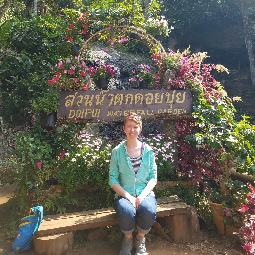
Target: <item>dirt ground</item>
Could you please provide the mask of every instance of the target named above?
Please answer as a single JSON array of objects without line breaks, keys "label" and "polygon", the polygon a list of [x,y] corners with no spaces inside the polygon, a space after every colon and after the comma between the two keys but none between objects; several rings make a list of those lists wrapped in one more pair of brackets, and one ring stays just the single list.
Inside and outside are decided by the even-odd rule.
[{"label": "dirt ground", "polygon": [[[239,240],[237,236],[229,237],[223,236],[212,230],[202,230],[201,238],[200,242],[193,244],[177,244],[166,240],[160,236],[157,235],[152,229],[152,233],[148,234],[146,244],[148,255],[198,255],[202,254],[211,255],[220,255],[224,254],[231,255],[241,255],[246,254],[242,248]],[[75,239],[72,251],[65,255],[118,255],[119,253],[121,242],[119,241],[115,242],[109,241],[109,237],[105,236],[93,241],[89,241],[87,238],[87,233],[81,231],[75,234]],[[10,198],[15,187],[13,186],[0,187],[0,221],[3,220],[3,211],[7,201]],[[13,255],[14,253],[11,247],[13,240],[6,239],[6,235],[0,230],[0,255]],[[32,247],[31,249],[20,254],[29,255],[37,255]],[[133,250],[131,255],[135,255],[135,250]]]}]

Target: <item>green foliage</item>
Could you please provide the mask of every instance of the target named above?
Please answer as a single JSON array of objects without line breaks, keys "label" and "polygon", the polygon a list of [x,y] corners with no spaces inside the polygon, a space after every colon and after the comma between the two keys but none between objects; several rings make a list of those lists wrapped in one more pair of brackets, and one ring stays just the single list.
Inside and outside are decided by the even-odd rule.
[{"label": "green foliage", "polygon": [[53,196],[51,199],[49,198],[46,199],[44,206],[46,210],[47,211],[51,211],[55,212],[59,214],[64,214],[66,211],[66,207],[69,205],[77,205],[78,203],[76,198],[71,196],[66,195],[64,196]]},{"label": "green foliage", "polygon": [[102,140],[98,137],[94,137],[86,131],[82,131],[81,133],[76,135],[76,138],[70,149],[71,150],[66,151],[59,163],[59,170],[57,174],[57,178],[59,183],[66,189],[67,193],[72,193],[76,190],[87,184],[95,185],[107,190],[109,185],[108,180],[109,176],[108,175],[110,158],[111,154],[111,145]]},{"label": "green foliage", "polygon": [[56,157],[53,149],[50,142],[50,133],[43,130],[39,125],[34,128],[30,128],[26,131],[23,131],[18,134],[15,145],[16,149],[14,150],[13,154],[17,156],[17,161],[14,165],[12,174],[17,184],[37,193],[39,192],[39,187],[54,174],[54,162]]},{"label": "green foliage", "polygon": [[4,35],[1,40],[0,75],[0,90],[2,97],[1,103],[3,112],[1,114],[6,122],[8,123],[22,119],[23,122],[28,122],[29,115],[28,113],[31,109],[31,102],[41,96],[46,86],[47,77],[50,73],[50,67],[56,62],[58,57],[57,53],[57,49],[62,37],[62,29],[58,20],[48,15],[44,15],[42,16],[36,16],[31,20],[23,19],[25,18],[11,20],[3,24],[4,29],[3,31]]},{"label": "green foliage", "polygon": [[16,237],[17,233],[17,229],[19,224],[19,221],[21,216],[17,207],[17,202],[16,198],[10,198],[3,208],[1,208],[1,214],[0,229],[0,233],[4,233],[7,240],[12,240]]},{"label": "green foliage", "polygon": [[58,111],[59,101],[59,96],[60,96],[59,92],[55,89],[51,87],[50,87],[45,91],[43,96],[36,99],[32,106],[35,112],[40,113],[43,111],[44,112],[47,114],[51,113],[52,112],[56,112]]},{"label": "green foliage", "polygon": [[164,16],[161,16],[160,19],[149,18],[149,19],[145,21],[145,25],[144,25],[146,32],[154,36],[157,35],[169,36],[170,31],[172,31],[168,28],[168,24],[167,20],[165,20]]},{"label": "green foliage", "polygon": [[183,185],[181,183],[177,183],[177,185],[172,187],[173,186],[169,186],[165,189],[161,190],[155,190],[155,194],[157,198],[162,198],[170,196],[177,195],[181,200],[189,205],[196,207],[194,206],[196,206],[198,202],[197,199],[198,199],[196,195],[195,194],[195,190],[193,185],[189,186]]}]

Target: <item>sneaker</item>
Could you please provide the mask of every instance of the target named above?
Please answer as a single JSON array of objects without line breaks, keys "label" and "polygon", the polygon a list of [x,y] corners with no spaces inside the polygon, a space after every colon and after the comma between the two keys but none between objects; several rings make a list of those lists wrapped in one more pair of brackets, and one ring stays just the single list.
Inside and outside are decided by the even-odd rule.
[{"label": "sneaker", "polygon": [[135,238],[135,245],[136,251],[135,255],[148,255],[147,250],[146,252],[145,241],[145,237],[141,237],[141,235],[139,238]]},{"label": "sneaker", "polygon": [[132,250],[134,246],[133,242],[133,238],[128,238],[124,237],[122,244],[121,250],[119,254],[120,255],[131,255],[131,250]]}]

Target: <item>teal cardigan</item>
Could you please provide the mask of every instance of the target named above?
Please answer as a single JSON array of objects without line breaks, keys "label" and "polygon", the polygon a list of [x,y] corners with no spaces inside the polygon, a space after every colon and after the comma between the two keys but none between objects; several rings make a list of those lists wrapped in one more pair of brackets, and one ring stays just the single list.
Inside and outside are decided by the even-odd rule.
[{"label": "teal cardigan", "polygon": [[[126,148],[126,140],[117,146],[113,149],[111,158],[109,176],[109,183],[111,187],[117,183],[132,196],[139,196],[149,181],[153,179],[157,183],[157,167],[155,161],[154,153],[151,147],[145,143],[143,143],[143,154],[141,164],[138,173],[135,175],[134,171],[131,164]],[[155,195],[152,191],[150,195]],[[115,197],[118,197],[117,193]]]}]

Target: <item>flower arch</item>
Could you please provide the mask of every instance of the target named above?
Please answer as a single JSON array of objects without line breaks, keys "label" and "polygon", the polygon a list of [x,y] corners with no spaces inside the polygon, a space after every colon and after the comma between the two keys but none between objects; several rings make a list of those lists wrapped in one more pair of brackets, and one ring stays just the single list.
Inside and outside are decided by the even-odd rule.
[{"label": "flower arch", "polygon": [[78,60],[79,60],[82,55],[87,51],[88,47],[93,41],[98,40],[104,40],[108,39],[109,34],[111,34],[116,37],[122,37],[124,36],[130,38],[130,34],[136,34],[139,39],[137,40],[139,40],[147,46],[152,54],[159,54],[164,57],[166,57],[166,53],[163,47],[159,41],[155,39],[156,38],[149,34],[144,30],[133,26],[124,25],[122,26],[117,26],[105,28],[97,32],[88,38],[84,43],[81,48],[79,53]]}]

